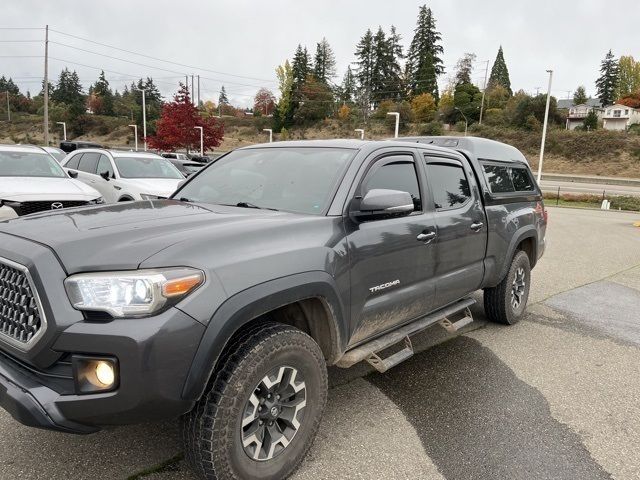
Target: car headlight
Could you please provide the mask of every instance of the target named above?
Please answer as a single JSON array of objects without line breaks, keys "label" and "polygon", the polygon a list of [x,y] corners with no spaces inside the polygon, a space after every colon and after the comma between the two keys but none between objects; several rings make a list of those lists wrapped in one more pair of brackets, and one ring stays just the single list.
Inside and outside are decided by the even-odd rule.
[{"label": "car headlight", "polygon": [[105,202],[104,197],[98,197],[98,198],[91,200],[87,203],[90,205],[99,204],[104,204]]},{"label": "car headlight", "polygon": [[83,273],[70,276],[65,281],[65,287],[68,296],[74,308],[84,311],[95,311],[106,312],[115,317],[140,317],[152,315],[176,303],[202,284],[205,279],[204,273],[196,269],[183,267],[184,268],[156,269],[110,272]]},{"label": "car headlight", "polygon": [[143,200],[150,200],[165,199],[166,197],[148,194],[142,194],[140,195]]}]

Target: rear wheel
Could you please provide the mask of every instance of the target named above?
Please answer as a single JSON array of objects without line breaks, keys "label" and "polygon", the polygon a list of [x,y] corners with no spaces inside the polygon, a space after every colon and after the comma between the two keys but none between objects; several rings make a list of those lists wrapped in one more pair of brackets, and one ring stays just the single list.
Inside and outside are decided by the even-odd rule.
[{"label": "rear wheel", "polygon": [[531,270],[528,255],[522,251],[518,251],[514,256],[511,265],[507,274],[500,284],[495,287],[484,289],[484,306],[485,312],[489,319],[495,322],[509,325],[517,323],[523,315],[527,304],[530,286]]},{"label": "rear wheel", "polygon": [[187,460],[203,479],[274,479],[285,478],[297,468],[315,437],[327,396],[327,372],[322,352],[314,340],[299,330],[285,325],[269,323],[244,335],[225,355],[209,389],[191,412],[183,417],[183,436]]}]

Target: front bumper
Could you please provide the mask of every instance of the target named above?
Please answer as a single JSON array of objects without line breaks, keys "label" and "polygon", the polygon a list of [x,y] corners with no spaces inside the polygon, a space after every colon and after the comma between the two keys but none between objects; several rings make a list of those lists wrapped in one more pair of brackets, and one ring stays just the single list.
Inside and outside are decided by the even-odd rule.
[{"label": "front bumper", "polygon": [[73,324],[60,334],[51,348],[55,351],[67,354],[80,353],[87,355],[109,355],[117,358],[120,366],[118,390],[105,393],[81,394],[52,382],[47,377],[6,355],[0,355],[0,405],[18,421],[29,426],[76,433],[89,433],[99,430],[101,426],[130,424],[176,417],[191,410],[194,401],[182,399],[182,391],[193,357],[204,331],[204,326],[176,308],[172,308],[156,316],[138,319],[120,319],[102,323],[83,321]]}]

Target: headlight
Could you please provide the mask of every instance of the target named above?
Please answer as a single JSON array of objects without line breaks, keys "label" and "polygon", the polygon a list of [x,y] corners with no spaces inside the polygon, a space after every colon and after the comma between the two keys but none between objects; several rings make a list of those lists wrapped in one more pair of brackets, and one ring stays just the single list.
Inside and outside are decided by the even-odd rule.
[{"label": "headlight", "polygon": [[98,198],[91,200],[87,203],[90,205],[99,204],[104,204],[105,202],[104,198],[102,197],[98,197]]},{"label": "headlight", "polygon": [[69,298],[74,308],[85,311],[99,311],[106,312],[115,317],[141,317],[151,315],[160,311],[167,307],[176,303],[204,282],[205,278],[203,271],[190,268],[173,268],[160,270],[156,269],[113,272],[86,273],[73,275],[65,279],[65,287]]},{"label": "headlight", "polygon": [[143,200],[150,200],[163,199],[167,197],[164,197],[155,195],[147,194],[142,194],[140,195]]}]

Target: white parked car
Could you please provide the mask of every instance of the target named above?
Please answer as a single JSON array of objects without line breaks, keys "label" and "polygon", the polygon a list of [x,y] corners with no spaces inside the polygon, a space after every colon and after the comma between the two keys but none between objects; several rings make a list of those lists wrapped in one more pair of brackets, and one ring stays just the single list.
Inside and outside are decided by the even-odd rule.
[{"label": "white parked car", "polygon": [[70,153],[62,162],[63,167],[72,175],[77,175],[78,179],[99,191],[107,203],[136,200],[145,200],[169,197],[177,188],[179,183],[185,178],[175,166],[168,160],[152,153],[98,149],[81,149]]},{"label": "white parked car", "polygon": [[43,146],[42,148],[48,153],[56,159],[56,161],[60,162],[64,159],[67,154],[62,150],[60,148],[48,146]]},{"label": "white parked car", "polygon": [[45,152],[41,147],[22,145],[0,145],[0,221],[42,211],[104,203],[103,199],[99,192],[81,182],[70,177],[52,156]]}]

